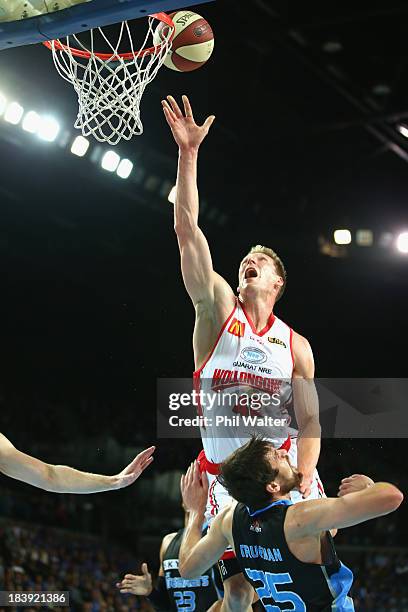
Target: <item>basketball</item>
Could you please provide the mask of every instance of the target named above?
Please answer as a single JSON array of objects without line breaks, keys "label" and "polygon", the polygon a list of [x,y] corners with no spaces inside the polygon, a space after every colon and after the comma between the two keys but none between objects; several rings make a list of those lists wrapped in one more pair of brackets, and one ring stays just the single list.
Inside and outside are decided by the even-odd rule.
[{"label": "basketball", "polygon": [[[205,64],[212,54],[214,46],[214,37],[212,29],[208,22],[199,15],[193,12],[192,11],[177,11],[169,14],[175,25],[175,32],[170,51],[166,57],[164,64],[169,68],[176,71],[187,72],[195,70]],[[163,30],[165,34],[168,27],[165,23],[160,23],[156,29],[153,38],[155,46],[162,42]]]}]

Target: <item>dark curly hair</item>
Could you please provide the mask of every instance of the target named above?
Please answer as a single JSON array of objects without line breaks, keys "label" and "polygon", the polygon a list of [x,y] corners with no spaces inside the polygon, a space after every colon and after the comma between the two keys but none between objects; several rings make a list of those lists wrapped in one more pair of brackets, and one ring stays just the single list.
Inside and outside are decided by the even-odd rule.
[{"label": "dark curly hair", "polygon": [[271,502],[271,495],[266,489],[266,485],[276,480],[279,470],[272,467],[268,456],[273,446],[270,442],[261,437],[252,437],[250,441],[230,455],[221,465],[218,480],[235,500],[244,504],[252,509],[260,508]]}]

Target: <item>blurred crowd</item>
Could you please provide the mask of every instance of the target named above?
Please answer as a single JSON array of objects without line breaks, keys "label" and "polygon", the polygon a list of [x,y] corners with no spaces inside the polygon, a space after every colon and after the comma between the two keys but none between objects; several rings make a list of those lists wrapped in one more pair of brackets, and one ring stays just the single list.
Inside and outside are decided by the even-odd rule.
[{"label": "blurred crowd", "polygon": [[353,569],[355,579],[352,594],[356,611],[361,612],[408,612],[408,550],[404,552],[390,552],[373,551],[361,553],[356,561],[347,564]]},{"label": "blurred crowd", "polygon": [[[70,591],[70,610],[88,612],[117,612],[150,611],[151,607],[145,599],[130,595],[121,595],[115,585],[125,572],[136,571],[140,568],[140,561],[124,549],[114,546],[106,546],[97,538],[92,538],[48,527],[11,525],[1,527],[0,534],[0,582],[7,591]],[[57,606],[54,610],[68,610]]]},{"label": "blurred crowd", "polygon": [[[151,405],[142,410],[123,400],[114,402],[85,399],[74,401],[48,400],[32,397],[30,401],[18,397],[6,398],[0,396],[0,428],[20,449],[51,463],[63,463],[88,471],[111,474],[120,471],[139,450],[156,440],[157,446],[154,463],[137,483],[128,489],[95,495],[53,495],[1,476],[0,515],[0,583],[6,590],[69,590],[71,595],[70,609],[88,612],[151,610],[146,599],[120,595],[114,585],[126,571],[139,571],[141,559],[157,565],[160,538],[167,532],[177,530],[182,524],[179,493],[180,474],[201,448],[200,440],[183,440],[183,444],[175,444],[173,440],[157,439],[154,431],[155,407]],[[335,537],[341,559],[354,571],[355,579],[352,593],[357,612],[408,612],[408,523],[404,504],[397,513],[342,531]],[[405,465],[405,440],[333,440],[323,439],[319,470],[328,496],[336,495],[341,478],[354,473],[365,473],[377,480],[390,480],[406,492],[408,487]],[[24,428],[18,427],[24,414]],[[166,513],[156,510],[165,507]]]},{"label": "blurred crowd", "polygon": [[[117,612],[150,611],[151,607],[145,598],[120,594],[115,584],[127,572],[140,572],[141,562],[147,558],[134,542],[133,550],[138,550],[137,556],[131,552],[132,546],[109,544],[98,537],[58,528],[46,527],[3,519],[3,524],[0,528],[0,582],[5,590],[38,591],[70,591],[70,609],[76,612]],[[371,541],[371,546],[339,545],[339,554],[344,563],[352,569],[355,578],[352,595],[357,612],[408,612],[408,549],[375,547]],[[158,559],[158,545],[156,545],[156,556]],[[54,610],[62,609],[54,606]]]}]

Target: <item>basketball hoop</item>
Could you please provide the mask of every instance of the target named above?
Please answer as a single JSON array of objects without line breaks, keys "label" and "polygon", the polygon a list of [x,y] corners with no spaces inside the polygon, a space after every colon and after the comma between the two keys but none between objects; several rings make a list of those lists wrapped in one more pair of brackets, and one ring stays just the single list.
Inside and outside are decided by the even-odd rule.
[{"label": "basketball hoop", "polygon": [[[127,21],[121,22],[117,44],[112,44],[101,27],[96,29],[108,46],[109,53],[99,53],[94,50],[94,30],[89,31],[90,42],[88,47],[75,35],[67,36],[62,43],[60,39],[43,42],[52,52],[55,66],[60,76],[72,84],[77,94],[79,107],[74,127],[82,131],[83,136],[93,135],[99,142],[107,142],[113,146],[123,139],[129,140],[135,135],[143,134],[143,126],[140,116],[140,102],[146,87],[155,77],[170,49],[175,30],[175,26],[171,18],[165,13],[158,13],[149,16],[149,27],[141,49],[135,51],[132,34]],[[145,48],[150,34],[153,38],[155,21],[162,22],[160,43],[154,46]],[[119,53],[119,47],[125,43],[129,44],[131,51],[126,53]],[[72,38],[75,42],[75,48],[69,43]]]}]

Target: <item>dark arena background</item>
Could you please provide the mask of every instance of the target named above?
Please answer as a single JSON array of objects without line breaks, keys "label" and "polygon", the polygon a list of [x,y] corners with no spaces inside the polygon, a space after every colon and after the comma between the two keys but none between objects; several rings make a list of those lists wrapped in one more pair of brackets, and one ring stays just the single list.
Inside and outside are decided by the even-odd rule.
[{"label": "dark arena background", "polygon": [[[139,573],[142,560],[157,573],[161,538],[182,525],[179,489],[180,475],[200,450],[200,441],[156,438],[156,384],[159,377],[190,377],[193,367],[191,336],[195,314],[182,283],[169,194],[176,178],[177,149],[163,117],[160,100],[167,95],[189,94],[198,122],[215,113],[217,119],[201,149],[199,165],[200,223],[210,243],[215,268],[236,288],[238,264],[251,245],[264,244],[276,249],[288,268],[288,288],[275,313],[309,340],[314,352],[317,377],[406,377],[408,239],[408,90],[407,3],[397,0],[345,3],[220,0],[191,8],[209,21],[215,33],[215,51],[205,67],[191,73],[176,73],[163,67],[141,101],[145,134],[116,146],[115,151],[135,164],[127,180],[101,168],[101,157],[109,147],[92,140],[84,158],[71,154],[77,103],[73,90],[56,74],[49,51],[39,44],[0,52],[0,92],[6,100],[54,116],[61,128],[54,142],[43,141],[0,116],[0,258],[2,294],[0,304],[0,430],[21,450],[52,463],[104,474],[118,473],[142,448],[156,444],[155,461],[135,484],[125,490],[93,495],[52,494],[0,475],[0,583],[9,590],[70,590],[72,611],[152,610],[146,599],[119,594],[115,584],[126,572]],[[355,571],[352,593],[357,611],[400,612],[408,611],[408,516],[405,504],[394,515],[340,532],[335,540],[342,560]],[[328,495],[335,496],[342,477],[364,472],[374,479],[390,481],[407,491],[406,430],[397,438],[323,439],[319,470]],[[351,244],[335,244],[334,231],[350,230]]]}]

